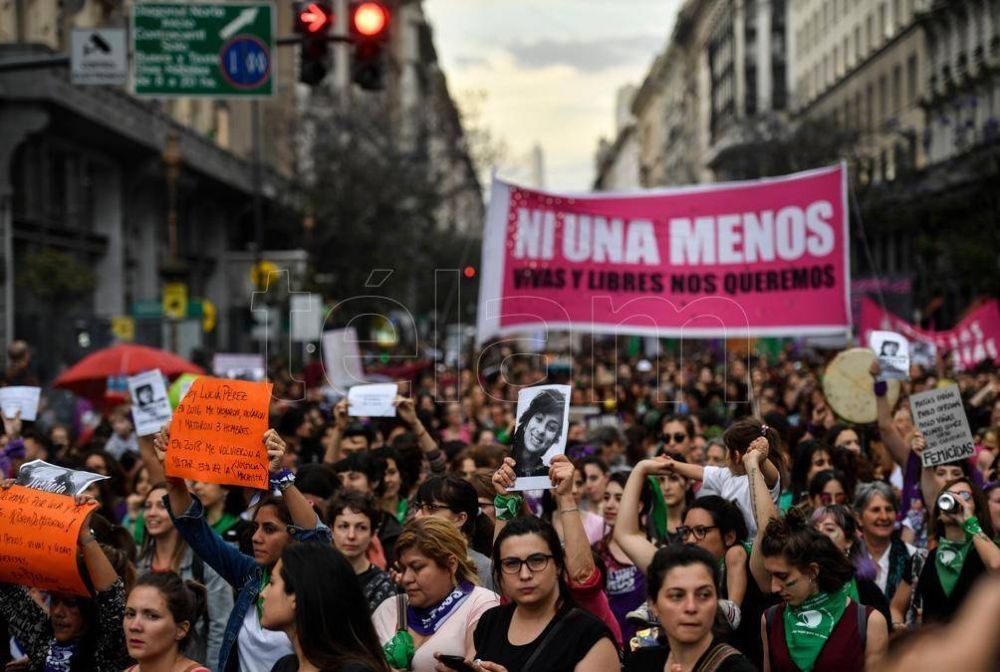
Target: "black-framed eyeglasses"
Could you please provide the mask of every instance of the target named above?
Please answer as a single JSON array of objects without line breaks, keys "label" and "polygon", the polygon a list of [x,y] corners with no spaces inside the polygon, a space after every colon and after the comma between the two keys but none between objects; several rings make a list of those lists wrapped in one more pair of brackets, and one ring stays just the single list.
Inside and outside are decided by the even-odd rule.
[{"label": "black-framed eyeglasses", "polygon": [[526,565],[531,572],[541,572],[547,567],[548,563],[554,556],[550,554],[535,553],[530,555],[524,559],[513,557],[503,558],[500,563],[502,572],[509,575],[515,575],[520,573],[522,567]]},{"label": "black-framed eyeglasses", "polygon": [[677,531],[682,540],[687,539],[689,535],[700,541],[704,539],[709,531],[713,529],[718,529],[718,526],[708,526],[699,525],[691,527],[683,526],[678,527]]},{"label": "black-framed eyeglasses", "polygon": [[445,504],[433,503],[420,502],[415,505],[417,509],[426,515],[434,515],[440,510],[444,510],[453,511],[453,509]]},{"label": "black-framed eyeglasses", "polygon": [[665,442],[669,444],[674,443],[682,443],[688,439],[687,434],[682,432],[678,432],[671,434],[664,434],[663,438]]}]

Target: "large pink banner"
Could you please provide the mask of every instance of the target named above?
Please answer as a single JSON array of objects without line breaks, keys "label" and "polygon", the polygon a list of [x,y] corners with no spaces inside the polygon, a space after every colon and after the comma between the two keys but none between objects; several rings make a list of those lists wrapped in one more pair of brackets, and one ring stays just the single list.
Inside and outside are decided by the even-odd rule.
[{"label": "large pink banner", "polygon": [[953,365],[960,369],[970,368],[985,360],[1000,363],[1000,351],[997,346],[1000,339],[1000,309],[996,300],[992,300],[973,310],[952,329],[944,331],[932,331],[921,329],[883,309],[873,300],[865,298],[862,303],[859,329],[862,343],[868,343],[868,332],[875,330],[886,330],[900,333],[911,341],[932,343],[939,354],[950,353]]},{"label": "large pink banner", "polygon": [[842,334],[850,329],[846,169],[842,165],[771,179],[624,194],[560,194],[543,192],[494,181],[484,234],[478,332],[479,343],[498,335],[547,329],[675,337],[732,337]]}]

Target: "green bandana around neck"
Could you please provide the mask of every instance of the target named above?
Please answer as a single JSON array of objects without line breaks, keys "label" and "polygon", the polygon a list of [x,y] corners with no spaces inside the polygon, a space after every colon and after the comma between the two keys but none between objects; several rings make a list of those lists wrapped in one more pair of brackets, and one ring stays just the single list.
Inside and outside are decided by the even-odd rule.
[{"label": "green bandana around neck", "polygon": [[851,583],[847,582],[838,591],[831,593],[820,592],[810,597],[796,607],[787,604],[784,613],[785,638],[791,659],[802,672],[809,672],[813,670],[820,653],[843,614],[847,606]]},{"label": "green bandana around neck", "polygon": [[951,596],[961,574],[965,560],[973,543],[972,538],[968,538],[964,541],[960,542],[943,539],[939,541],[937,551],[935,555],[935,566],[939,580],[946,596]]}]

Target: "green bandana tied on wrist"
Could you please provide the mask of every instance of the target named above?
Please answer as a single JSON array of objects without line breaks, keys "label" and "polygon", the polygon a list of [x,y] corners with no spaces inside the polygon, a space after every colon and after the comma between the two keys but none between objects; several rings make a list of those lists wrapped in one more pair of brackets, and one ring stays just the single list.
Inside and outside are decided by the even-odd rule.
[{"label": "green bandana tied on wrist", "polygon": [[520,495],[501,495],[499,494],[495,496],[494,503],[497,515],[497,519],[505,521],[517,519],[523,499]]},{"label": "green bandana tied on wrist", "polygon": [[655,528],[658,539],[664,542],[667,540],[667,524],[668,510],[662,492],[659,481],[655,476],[649,476],[647,479],[653,494],[652,510],[651,515]]},{"label": "green bandana tied on wrist", "polygon": [[405,670],[409,668],[415,653],[415,644],[412,636],[407,630],[400,630],[382,647],[387,661],[391,668],[398,670]]},{"label": "green bandana tied on wrist", "polygon": [[785,638],[790,656],[798,668],[804,672],[811,672],[822,649],[847,607],[850,582],[846,582],[838,591],[831,593],[820,592],[808,598],[796,607],[787,604],[784,611]]},{"label": "green bandana tied on wrist", "polygon": [[969,538],[974,537],[983,532],[978,518],[974,516],[971,516],[965,520],[962,526]]},{"label": "green bandana tied on wrist", "polygon": [[262,595],[263,590],[269,583],[270,571],[272,570],[268,567],[263,567],[262,572],[258,595],[256,602],[256,606],[259,623],[262,619],[262,615],[264,599]]},{"label": "green bandana tied on wrist", "polygon": [[965,560],[973,543],[971,538],[962,542],[952,541],[945,539],[940,540],[938,546],[935,557],[935,566],[939,580],[946,596],[950,597],[956,585],[963,568]]}]

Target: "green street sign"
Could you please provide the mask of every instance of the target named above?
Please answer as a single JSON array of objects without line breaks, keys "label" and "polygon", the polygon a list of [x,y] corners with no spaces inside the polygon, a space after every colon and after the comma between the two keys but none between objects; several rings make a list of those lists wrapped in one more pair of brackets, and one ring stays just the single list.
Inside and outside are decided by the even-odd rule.
[{"label": "green street sign", "polygon": [[271,3],[227,3],[223,4],[158,2],[138,2],[133,6],[131,35],[133,56],[132,63],[135,95],[162,97],[182,96],[231,97],[247,98],[272,96],[274,92],[274,9]]}]

